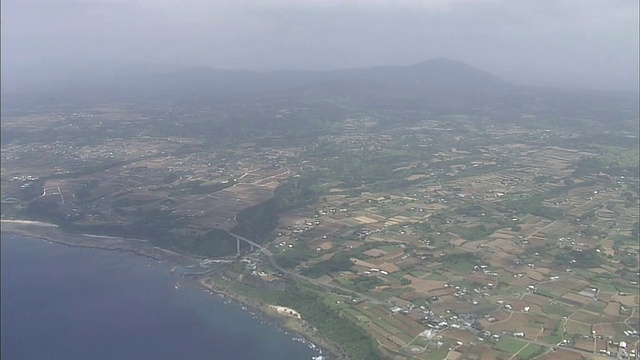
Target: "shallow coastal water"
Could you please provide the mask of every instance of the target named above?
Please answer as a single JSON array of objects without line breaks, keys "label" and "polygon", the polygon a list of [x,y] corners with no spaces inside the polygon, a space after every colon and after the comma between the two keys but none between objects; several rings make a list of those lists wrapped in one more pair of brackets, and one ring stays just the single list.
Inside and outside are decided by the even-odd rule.
[{"label": "shallow coastal water", "polygon": [[206,292],[177,275],[169,272],[170,264],[126,253],[94,249],[74,248],[20,236],[3,233],[1,244],[1,359],[258,359],[310,359],[319,353],[310,349],[309,345],[292,339],[295,335],[287,334],[236,304]]}]

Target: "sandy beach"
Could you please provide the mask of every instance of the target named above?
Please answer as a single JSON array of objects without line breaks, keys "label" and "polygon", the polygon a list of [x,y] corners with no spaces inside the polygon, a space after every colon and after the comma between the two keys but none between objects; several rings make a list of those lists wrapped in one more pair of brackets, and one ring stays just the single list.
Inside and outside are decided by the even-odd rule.
[{"label": "sandy beach", "polygon": [[3,224],[19,224],[35,226],[46,227],[53,227],[57,229],[58,225],[44,222],[28,220],[18,220],[6,219],[2,219],[0,222]]},{"label": "sandy beach", "polygon": [[286,329],[307,339],[324,350],[327,354],[331,354],[331,358],[339,360],[347,359],[346,355],[338,346],[310,328],[310,326],[306,324],[297,311],[286,307],[261,303],[261,302],[234,293],[214,283],[206,280],[208,278],[198,278],[197,283],[202,287],[214,293],[226,296],[235,301],[264,315],[276,320],[278,324]]},{"label": "sandy beach", "polygon": [[271,309],[275,309],[277,313],[281,315],[293,317],[299,319],[301,319],[301,315],[295,310],[287,307],[273,305],[269,305]]}]

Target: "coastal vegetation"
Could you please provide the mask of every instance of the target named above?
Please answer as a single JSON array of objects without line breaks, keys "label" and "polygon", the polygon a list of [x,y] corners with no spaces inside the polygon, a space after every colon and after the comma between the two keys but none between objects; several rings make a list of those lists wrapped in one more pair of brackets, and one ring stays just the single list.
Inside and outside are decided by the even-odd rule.
[{"label": "coastal vegetation", "polygon": [[314,291],[292,283],[284,292],[278,303],[295,309],[300,313],[302,317],[330,339],[343,347],[352,359],[363,359],[380,360],[384,358],[378,349],[375,342],[365,331],[346,315],[326,304],[325,298]]}]

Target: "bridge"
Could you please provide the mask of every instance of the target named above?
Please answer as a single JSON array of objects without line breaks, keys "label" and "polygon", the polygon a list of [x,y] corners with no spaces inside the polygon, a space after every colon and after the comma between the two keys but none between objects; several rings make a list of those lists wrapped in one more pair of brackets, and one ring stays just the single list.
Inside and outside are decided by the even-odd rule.
[{"label": "bridge", "polygon": [[300,279],[308,281],[320,287],[330,290],[337,290],[348,294],[352,296],[366,300],[374,304],[383,305],[384,302],[364,294],[342,287],[337,285],[324,283],[312,278],[288,270],[278,265],[275,260],[273,253],[265,247],[253,241],[239,235],[229,232],[229,234],[236,238],[238,245],[238,255],[239,253],[239,247],[240,241],[247,242],[252,248],[250,249],[256,248],[265,255],[271,266],[272,266],[284,274]]}]

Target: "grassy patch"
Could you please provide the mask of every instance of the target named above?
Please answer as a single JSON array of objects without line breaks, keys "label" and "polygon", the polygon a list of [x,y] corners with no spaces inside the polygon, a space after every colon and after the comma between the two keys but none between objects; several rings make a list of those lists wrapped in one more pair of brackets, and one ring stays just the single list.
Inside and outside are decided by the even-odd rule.
[{"label": "grassy patch", "polygon": [[413,269],[411,269],[407,271],[407,275],[408,274],[414,277],[418,277],[418,278],[426,274],[427,272],[419,270]]},{"label": "grassy patch", "polygon": [[347,308],[342,309],[343,312],[351,316],[356,320],[359,322],[363,322],[364,323],[369,321],[367,317],[366,316],[355,309],[350,307],[345,307]]},{"label": "grassy patch", "polygon": [[444,345],[437,349],[433,349],[428,355],[426,358],[431,359],[437,360],[444,359],[446,358],[449,352],[448,348],[449,348],[447,344],[444,344]]},{"label": "grassy patch", "polygon": [[505,352],[509,354],[514,354],[528,344],[523,341],[510,337],[504,336],[506,337],[501,338],[499,342],[497,343],[496,348],[501,351]]},{"label": "grassy patch", "polygon": [[430,340],[424,337],[418,337],[410,344],[424,347],[427,346],[430,342]]},{"label": "grassy patch", "polygon": [[591,311],[599,313],[603,311],[602,310],[608,305],[606,303],[598,301],[592,301],[585,306],[585,309]]},{"label": "grassy patch", "polygon": [[470,273],[473,271],[475,264],[469,262],[463,261],[459,261],[461,262],[455,262],[450,264],[449,269],[450,269],[458,273]]},{"label": "grassy patch", "polygon": [[553,287],[545,285],[539,285],[536,289],[536,293],[540,293],[539,294],[544,296],[553,298],[561,295],[561,293],[557,291],[557,289]]},{"label": "grassy patch", "polygon": [[384,245],[386,246],[382,246],[378,247],[378,249],[385,251],[389,253],[395,252],[399,250],[399,247],[395,245]]},{"label": "grassy patch", "polygon": [[546,351],[546,347],[545,347],[538,345],[533,344],[529,343],[523,350],[519,352],[517,356],[521,359],[524,360],[528,360],[532,359]]},{"label": "grassy patch", "polygon": [[384,330],[391,334],[399,334],[401,331],[382,319],[377,317],[373,317],[369,319],[371,319],[373,323],[374,323]]},{"label": "grassy patch", "polygon": [[597,278],[593,278],[593,277],[589,279],[593,285],[594,285],[599,288],[601,292],[604,292],[615,293],[618,291],[615,286],[611,283],[609,279]]},{"label": "grassy patch", "polygon": [[389,276],[398,280],[399,280],[405,275],[409,272],[402,271],[397,272],[393,273]]},{"label": "grassy patch", "polygon": [[633,285],[617,282],[613,284],[613,285],[616,290],[622,293],[626,293],[633,294],[638,292],[638,290],[637,286],[631,286]]},{"label": "grassy patch", "polygon": [[442,274],[438,272],[434,272],[425,279],[430,280],[442,281],[446,281],[450,280],[450,277]]},{"label": "grassy patch", "polygon": [[556,304],[551,304],[544,306],[542,309],[545,314],[549,315],[564,316],[568,316],[572,314],[572,313],[571,309],[567,306]]}]

